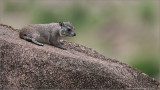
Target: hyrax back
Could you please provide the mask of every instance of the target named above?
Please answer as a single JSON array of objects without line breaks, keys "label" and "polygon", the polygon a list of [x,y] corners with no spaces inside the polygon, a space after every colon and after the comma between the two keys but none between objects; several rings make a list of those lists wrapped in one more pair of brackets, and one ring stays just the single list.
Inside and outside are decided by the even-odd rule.
[{"label": "hyrax back", "polygon": [[75,31],[74,33],[74,28],[70,22],[60,22],[58,23],[42,24],[36,24],[28,25],[26,26],[21,29],[19,35],[20,33],[20,38],[24,39],[40,46],[43,46],[44,43],[49,44],[62,49],[66,49],[65,48],[61,46],[60,38],[61,40],[64,37],[69,37],[76,36]]}]

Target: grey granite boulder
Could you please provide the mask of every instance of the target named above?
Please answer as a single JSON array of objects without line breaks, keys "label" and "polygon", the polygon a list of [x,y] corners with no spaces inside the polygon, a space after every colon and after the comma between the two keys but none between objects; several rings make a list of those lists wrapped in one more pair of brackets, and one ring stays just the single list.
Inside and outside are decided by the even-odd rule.
[{"label": "grey granite boulder", "polygon": [[26,41],[19,38],[18,31],[12,30],[13,28],[1,25],[0,28],[0,85],[0,89],[11,89],[9,90],[18,89],[56,89],[122,89],[141,88],[158,89],[160,83],[142,72],[133,68],[126,64],[113,59],[108,58],[100,54],[94,50],[78,44],[66,41],[64,41],[64,46],[68,50],[62,50],[58,48],[46,44],[43,46],[38,46]]}]

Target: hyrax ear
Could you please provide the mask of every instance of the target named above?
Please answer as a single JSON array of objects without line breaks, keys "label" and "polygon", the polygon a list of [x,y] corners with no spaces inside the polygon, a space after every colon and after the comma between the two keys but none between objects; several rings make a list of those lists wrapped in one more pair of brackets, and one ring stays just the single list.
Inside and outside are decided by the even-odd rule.
[{"label": "hyrax ear", "polygon": [[61,26],[65,26],[63,22],[59,22],[60,27]]},{"label": "hyrax ear", "polygon": [[73,24],[69,21],[68,22],[69,24]]}]

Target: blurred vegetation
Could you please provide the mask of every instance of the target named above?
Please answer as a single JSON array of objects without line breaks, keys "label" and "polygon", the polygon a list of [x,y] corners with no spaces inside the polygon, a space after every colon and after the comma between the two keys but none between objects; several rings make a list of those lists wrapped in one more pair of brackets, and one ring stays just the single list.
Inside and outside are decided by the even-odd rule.
[{"label": "blurred vegetation", "polygon": [[6,0],[5,2],[4,0],[4,11],[7,12],[14,12],[25,11],[29,9],[28,6],[28,4],[22,2],[18,2],[14,3],[15,2],[10,2],[10,0]]},{"label": "blurred vegetation", "polygon": [[52,12],[51,11],[51,10],[44,8],[35,8],[32,12],[31,14],[32,16],[31,15],[32,19],[31,18],[32,22],[33,23],[37,24],[35,23],[39,24],[37,23],[42,24],[49,23],[55,21],[56,21],[57,18],[54,18],[57,16]]},{"label": "blurred vegetation", "polygon": [[[112,57],[127,63],[151,76],[156,78],[160,75],[159,68],[159,52],[157,51],[159,48],[159,44],[156,33],[158,30],[158,25],[160,25],[160,21],[158,21],[158,16],[160,15],[158,12],[159,6],[156,1],[137,1],[133,2],[125,1],[108,1],[103,2],[99,1],[89,1],[85,3],[78,1],[72,1],[67,2],[59,1],[48,1],[50,3],[46,3],[47,1],[39,0],[41,1],[35,0],[23,0],[25,1],[17,0],[12,1],[10,0],[3,0],[3,10],[4,14],[8,19],[7,15],[13,13],[25,13],[26,17],[29,17],[28,23],[47,23],[63,21],[70,21],[74,25],[77,36],[74,38],[68,38],[73,41],[93,48],[100,52],[108,57]],[[18,21],[17,24],[18,26]],[[25,22],[25,18],[24,19]]]},{"label": "blurred vegetation", "polygon": [[141,53],[137,55],[133,58],[132,59],[130,63],[131,65],[132,66],[142,71],[152,77],[158,77],[159,73],[159,58],[160,60],[159,55],[155,54],[149,52],[144,54],[144,51],[141,55]]},{"label": "blurred vegetation", "polygon": [[153,3],[147,2],[143,3],[139,6],[138,10],[139,9],[140,18],[144,21],[142,22],[148,22],[146,23],[152,24],[153,22],[153,25],[156,18],[156,9]]}]

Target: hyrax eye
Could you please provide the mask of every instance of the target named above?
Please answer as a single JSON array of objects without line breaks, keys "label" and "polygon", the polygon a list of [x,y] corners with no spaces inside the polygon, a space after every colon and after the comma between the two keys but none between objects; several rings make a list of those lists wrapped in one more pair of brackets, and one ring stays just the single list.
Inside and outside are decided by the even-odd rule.
[{"label": "hyrax eye", "polygon": [[67,31],[71,31],[72,30],[68,28]]}]

